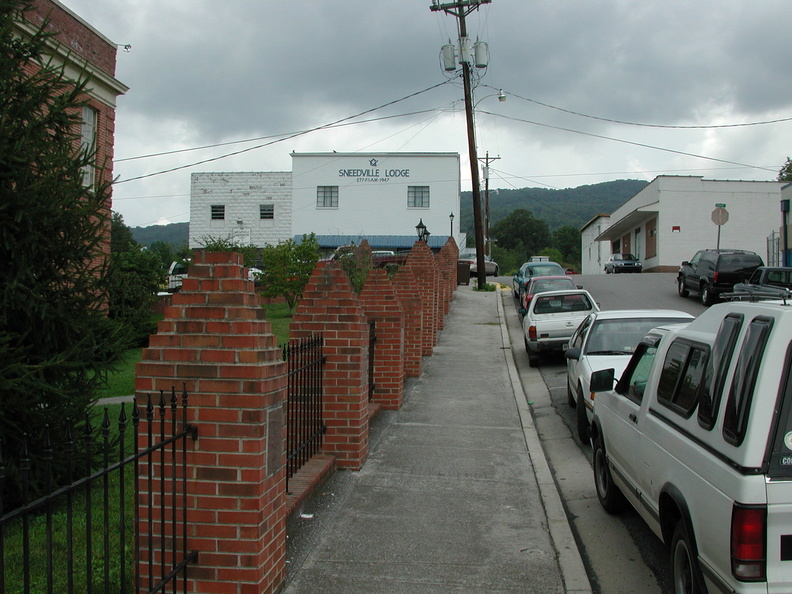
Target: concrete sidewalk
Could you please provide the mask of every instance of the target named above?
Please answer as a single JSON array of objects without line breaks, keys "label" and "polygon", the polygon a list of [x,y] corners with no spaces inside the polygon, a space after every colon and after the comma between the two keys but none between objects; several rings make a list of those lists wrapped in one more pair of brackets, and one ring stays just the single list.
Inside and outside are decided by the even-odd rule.
[{"label": "concrete sidewalk", "polygon": [[[478,293],[460,285],[433,355],[426,359],[422,377],[408,381],[405,406],[398,412],[380,411],[372,423],[371,455],[360,472],[338,471],[289,523],[287,593],[414,592],[591,592],[591,588],[539,440],[513,360],[501,293]],[[538,373],[529,390],[546,390]]]}]

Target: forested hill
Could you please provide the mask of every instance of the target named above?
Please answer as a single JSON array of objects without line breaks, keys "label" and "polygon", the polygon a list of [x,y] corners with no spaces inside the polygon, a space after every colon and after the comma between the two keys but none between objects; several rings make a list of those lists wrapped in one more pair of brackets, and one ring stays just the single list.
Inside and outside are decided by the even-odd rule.
[{"label": "forested hill", "polygon": [[[646,186],[648,182],[641,180],[617,180],[613,181],[564,189],[529,188],[489,190],[490,227],[517,209],[524,209],[530,211],[534,217],[546,222],[551,231],[566,224],[578,229],[598,214],[611,214]],[[463,231],[473,234],[473,222],[471,192],[461,192],[461,226]]]},{"label": "forested hill", "polygon": [[156,225],[145,227],[134,227],[130,228],[134,240],[143,246],[149,246],[156,242],[162,242],[171,244],[174,248],[178,249],[188,244],[189,234],[189,223],[185,222],[167,224],[165,225]]}]

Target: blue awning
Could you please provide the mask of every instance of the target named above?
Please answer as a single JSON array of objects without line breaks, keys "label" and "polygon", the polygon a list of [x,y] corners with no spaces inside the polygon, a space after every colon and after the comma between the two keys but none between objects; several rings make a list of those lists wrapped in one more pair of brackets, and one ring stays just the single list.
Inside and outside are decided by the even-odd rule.
[{"label": "blue awning", "polygon": [[[400,235],[316,235],[315,237],[319,244],[321,249],[334,249],[341,246],[354,244],[359,245],[363,240],[367,241],[372,250],[410,250],[417,240],[417,236],[411,235],[406,236]],[[439,250],[448,241],[449,236],[429,236],[428,247]],[[296,244],[300,244],[303,238],[302,234],[293,238]]]}]

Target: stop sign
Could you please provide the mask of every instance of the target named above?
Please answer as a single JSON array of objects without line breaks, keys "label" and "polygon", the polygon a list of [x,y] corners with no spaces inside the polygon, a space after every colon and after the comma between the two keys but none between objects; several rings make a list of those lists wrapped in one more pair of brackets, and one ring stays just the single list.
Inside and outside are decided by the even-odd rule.
[{"label": "stop sign", "polygon": [[728,222],[729,216],[728,212],[725,208],[717,207],[712,212],[711,218],[714,223],[719,226],[724,224]]}]

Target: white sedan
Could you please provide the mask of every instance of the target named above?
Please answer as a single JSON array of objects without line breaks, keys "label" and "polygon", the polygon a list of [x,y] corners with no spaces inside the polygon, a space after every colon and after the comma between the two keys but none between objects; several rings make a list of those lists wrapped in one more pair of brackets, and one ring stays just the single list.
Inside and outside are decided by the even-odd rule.
[{"label": "white sedan", "polygon": [[589,391],[589,381],[592,372],[604,369],[614,368],[616,379],[620,377],[640,340],[653,328],[670,324],[687,323],[695,318],[690,314],[675,310],[614,310],[593,312],[582,322],[570,339],[569,347],[565,352],[567,363],[567,392],[569,405],[577,408],[577,428],[580,439],[587,444],[589,440],[588,431],[592,417],[594,394]]}]

